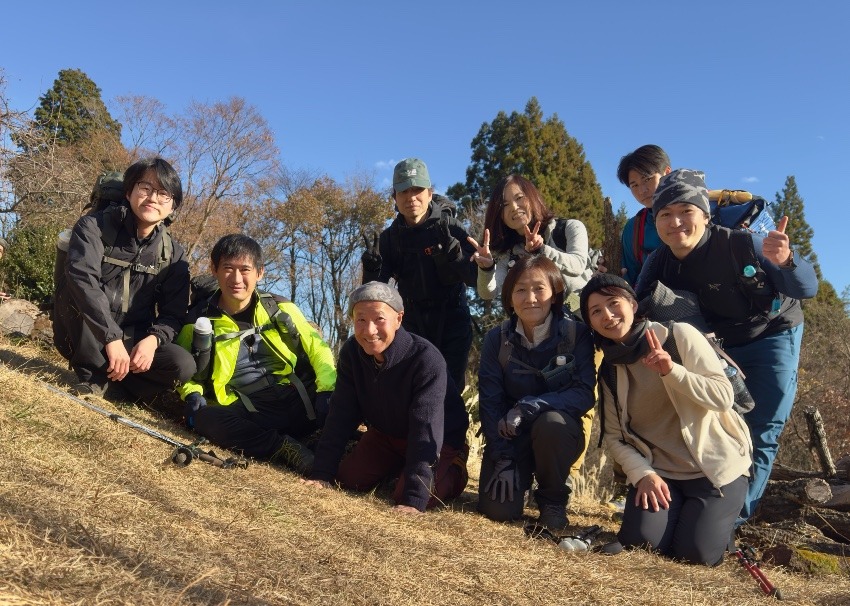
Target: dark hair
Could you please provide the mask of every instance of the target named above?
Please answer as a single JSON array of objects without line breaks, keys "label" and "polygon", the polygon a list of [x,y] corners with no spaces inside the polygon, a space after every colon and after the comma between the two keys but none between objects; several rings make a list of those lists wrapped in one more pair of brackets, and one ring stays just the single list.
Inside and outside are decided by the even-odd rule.
[{"label": "dark hair", "polygon": [[493,190],[485,213],[484,228],[489,230],[491,249],[500,252],[505,252],[521,241],[520,235],[515,230],[507,230],[502,217],[505,189],[512,183],[516,183],[528,200],[531,217],[528,223],[532,225],[539,221],[543,227],[554,217],[554,213],[547,207],[539,191],[531,181],[520,175],[514,173],[509,175],[498,182]]},{"label": "dark hair", "polygon": [[[600,294],[606,296],[621,297],[632,303],[638,304],[636,297],[630,292],[624,288],[616,286],[603,286],[590,294]],[[592,329],[589,313],[583,319],[591,330],[593,338],[594,345],[596,349],[600,349],[605,338]],[[633,322],[639,319],[636,313]]]},{"label": "dark hair", "polygon": [[235,233],[221,237],[214,246],[210,254],[212,266],[217,269],[222,260],[233,259],[238,259],[246,257],[252,262],[257,270],[261,269],[263,265],[263,256],[261,247],[254,239],[242,234]]},{"label": "dark hair", "polygon": [[669,158],[665,151],[661,147],[651,144],[640,146],[634,151],[623,156],[620,161],[617,170],[617,178],[624,185],[629,186],[629,171],[634,170],[645,176],[658,173],[663,175],[666,169],[671,166]]},{"label": "dark hair", "polygon": [[128,199],[136,184],[141,181],[146,171],[151,170],[155,171],[158,180],[164,189],[172,195],[173,199],[174,209],[178,208],[183,199],[182,184],[179,176],[173,167],[165,160],[159,157],[148,157],[140,160],[131,165],[125,172],[123,182],[124,192]]},{"label": "dark hair", "polygon": [[565,295],[565,284],[564,279],[560,271],[553,261],[542,255],[523,256],[518,259],[508,272],[502,286],[502,299],[503,309],[508,313],[513,313],[512,300],[512,294],[517,282],[525,272],[536,269],[542,271],[546,277],[553,292],[552,311],[557,315],[562,314]]}]

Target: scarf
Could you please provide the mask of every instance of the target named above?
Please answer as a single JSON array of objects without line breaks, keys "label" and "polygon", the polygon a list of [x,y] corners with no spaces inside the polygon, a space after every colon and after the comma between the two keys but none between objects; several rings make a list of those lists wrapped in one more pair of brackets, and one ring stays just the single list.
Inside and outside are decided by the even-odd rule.
[{"label": "scarf", "polygon": [[605,360],[612,364],[630,364],[636,362],[649,353],[649,344],[646,339],[645,334],[649,325],[649,321],[645,319],[643,321],[637,322],[633,325],[632,329],[623,343],[618,343],[609,339],[604,339],[601,347]]}]

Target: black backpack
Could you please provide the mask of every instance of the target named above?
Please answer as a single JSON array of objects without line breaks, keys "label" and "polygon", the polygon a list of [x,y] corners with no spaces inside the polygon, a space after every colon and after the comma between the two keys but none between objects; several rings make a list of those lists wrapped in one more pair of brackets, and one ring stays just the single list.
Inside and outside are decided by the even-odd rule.
[{"label": "black backpack", "polygon": [[[565,251],[567,247],[566,234],[566,229],[567,219],[557,218],[555,226],[551,232],[545,243],[551,246],[552,244],[561,251]],[[602,257],[602,250],[590,247],[589,246],[588,251],[586,268],[596,272],[600,257]]]}]

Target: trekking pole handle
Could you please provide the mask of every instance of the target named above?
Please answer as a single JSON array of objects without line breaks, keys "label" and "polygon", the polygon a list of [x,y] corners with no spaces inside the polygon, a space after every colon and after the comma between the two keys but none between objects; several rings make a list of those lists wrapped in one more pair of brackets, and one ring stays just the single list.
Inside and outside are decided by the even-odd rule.
[{"label": "trekking pole handle", "polygon": [[760,568],[757,563],[750,558],[739,548],[735,553],[741,564],[757,582],[761,590],[767,595],[775,598],[779,600],[783,599],[781,590],[773,585],[768,579],[765,574]]}]

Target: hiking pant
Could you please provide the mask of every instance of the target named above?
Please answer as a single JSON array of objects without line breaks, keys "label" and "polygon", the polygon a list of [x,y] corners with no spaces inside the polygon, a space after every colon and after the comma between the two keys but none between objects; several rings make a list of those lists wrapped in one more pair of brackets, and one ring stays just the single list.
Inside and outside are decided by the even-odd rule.
[{"label": "hiking pant", "polygon": [[[177,383],[182,383],[190,380],[195,371],[195,361],[191,354],[183,348],[173,343],[164,343],[156,349],[150,369],[143,373],[130,372],[119,384],[134,398],[149,401],[161,393],[174,389]],[[55,331],[57,349],[69,362],[80,382],[96,383],[104,386],[108,382],[106,370],[109,364],[104,345],[96,337],[79,314],[73,321],[62,322],[62,330]],[[124,341],[128,354],[138,341],[148,336],[144,331],[135,331],[136,338],[126,338]],[[132,329],[127,331],[133,333]]]},{"label": "hiking pant", "polygon": [[726,351],[738,364],[746,376],[745,383],[755,403],[754,409],[745,414],[744,418],[750,430],[753,444],[753,463],[749,490],[740,515],[740,523],[752,516],[767,484],[778,449],[778,441],[786,422],[790,416],[797,389],[797,373],[803,328],[802,324],[741,346],[727,347]]},{"label": "hiking pant", "polygon": [[256,412],[250,411],[240,398],[228,405],[221,405],[211,401],[195,414],[195,431],[215,444],[257,459],[268,459],[284,445],[284,434],[298,439],[305,437],[317,429],[317,422],[307,418],[305,405],[295,388],[290,385],[276,385],[250,395],[250,401]]},{"label": "hiking pant", "polygon": [[448,374],[454,382],[459,394],[465,389],[468,359],[473,337],[470,312],[467,305],[451,306],[423,306],[413,302],[406,302],[405,314],[402,321],[404,329],[427,339],[439,349],[446,362]]},{"label": "hiking pant", "polygon": [[747,477],[741,476],[735,480],[717,490],[706,477],[689,480],[673,480],[665,478],[672,498],[668,509],[654,510],[638,508],[635,504],[636,487],[629,486],[622,523],[617,538],[623,546],[654,548],[666,556],[696,564],[711,566],[719,564],[729,543],[736,519],[746,496],[749,481]]},{"label": "hiking pant", "polygon": [[[343,488],[360,492],[370,490],[386,479],[395,477],[402,473],[406,461],[407,449],[407,440],[389,436],[370,427],[349,454],[342,459],[337,474],[337,480]],[[458,497],[463,491],[468,481],[466,462],[468,448],[465,444],[459,448],[444,443],[441,449],[438,462],[434,472],[433,484],[427,510]],[[405,479],[403,473],[396,483],[393,494],[393,499],[396,504],[401,504],[405,486]]]},{"label": "hiking pant", "polygon": [[539,507],[546,504],[566,505],[569,499],[570,491],[567,485],[571,467],[583,451],[585,439],[582,423],[562,411],[550,410],[539,415],[532,425],[530,431],[523,432],[512,440],[516,457],[515,461],[518,473],[518,486],[515,486],[513,499],[501,503],[499,494],[494,500],[485,489],[493,475],[495,463],[485,446],[480,473],[478,511],[494,521],[505,521],[519,519],[523,513],[525,491],[530,489],[534,477],[539,485],[534,495]]}]

